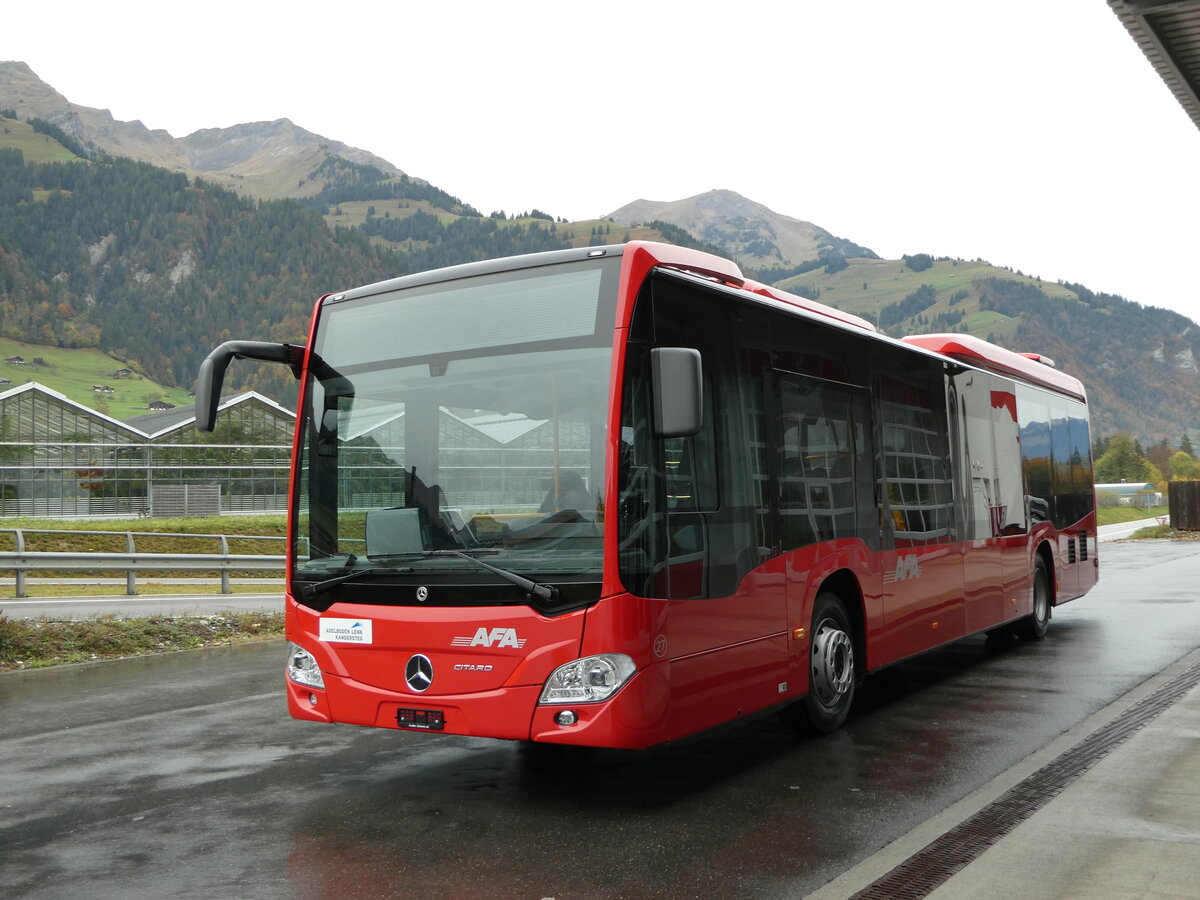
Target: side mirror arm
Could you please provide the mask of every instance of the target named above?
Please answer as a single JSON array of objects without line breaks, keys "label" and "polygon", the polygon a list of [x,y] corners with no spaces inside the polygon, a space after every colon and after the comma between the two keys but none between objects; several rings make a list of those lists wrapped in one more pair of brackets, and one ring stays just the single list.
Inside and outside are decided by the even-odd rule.
[{"label": "side mirror arm", "polygon": [[306,348],[302,345],[249,341],[229,341],[222,344],[209,353],[201,365],[196,385],[196,427],[199,431],[210,432],[214,430],[218,404],[226,369],[233,358],[286,364],[290,366],[296,378],[300,377]]}]

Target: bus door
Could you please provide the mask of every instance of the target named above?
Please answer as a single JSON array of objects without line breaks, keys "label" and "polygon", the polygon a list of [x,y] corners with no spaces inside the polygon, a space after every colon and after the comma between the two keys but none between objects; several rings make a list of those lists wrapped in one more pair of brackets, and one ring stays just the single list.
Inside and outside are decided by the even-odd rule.
[{"label": "bus door", "polygon": [[993,392],[989,374],[974,370],[966,370],[950,377],[949,406],[953,446],[957,530],[962,554],[965,628],[967,634],[985,630],[1003,622],[1006,616],[1002,577],[1002,546],[1001,527],[1004,501],[995,452]]},{"label": "bus door", "polygon": [[882,528],[883,631],[876,663],[884,664],[965,635],[962,551],[955,538],[954,501],[946,407],[946,385],[942,365],[931,359],[919,367],[912,364],[879,374],[875,400],[880,443]]},{"label": "bus door", "polygon": [[996,525],[1002,550],[1002,592],[1005,619],[1012,619],[1024,612],[1016,600],[1029,593],[1031,565],[1029,554],[1029,522],[1022,467],[1022,451],[1016,393],[1012,382],[991,374],[990,411],[992,417],[996,460],[998,506],[995,513]]},{"label": "bus door", "polygon": [[[653,596],[667,600],[666,631],[651,636],[655,654],[669,665],[671,736],[681,736],[781,702],[781,685],[787,681],[786,597],[782,558],[772,550],[768,522],[765,388],[761,371],[750,365],[744,377],[715,338],[711,344],[699,343],[704,354],[704,427],[696,436],[661,438],[658,453],[664,529],[661,542],[662,567],[654,574]],[[705,299],[703,294],[689,296],[691,314],[673,320],[706,319],[694,311]],[[670,294],[663,288],[656,297],[660,310],[669,310]]]},{"label": "bus door", "polygon": [[[810,580],[841,568],[852,567],[866,595],[878,596],[879,569],[864,570],[863,545],[878,550],[878,521],[873,495],[869,417],[869,395],[867,389],[778,369],[772,373],[775,384],[773,495],[774,530],[778,548],[787,556],[788,600],[788,628],[792,631],[810,626],[804,601],[820,588]],[[802,657],[795,664],[804,665]]]}]

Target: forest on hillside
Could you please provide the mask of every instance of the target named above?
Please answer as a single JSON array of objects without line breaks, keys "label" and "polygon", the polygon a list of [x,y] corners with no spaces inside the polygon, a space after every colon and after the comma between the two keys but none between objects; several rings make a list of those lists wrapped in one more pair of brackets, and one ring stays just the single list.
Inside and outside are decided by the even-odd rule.
[{"label": "forest on hillside", "polygon": [[[190,386],[203,356],[218,343],[228,339],[304,341],[313,304],[320,295],[429,268],[492,257],[564,247],[566,239],[541,226],[466,217],[445,226],[428,214],[437,226],[402,253],[372,241],[368,229],[329,228],[318,212],[291,200],[253,201],[206,182],[131,160],[26,165],[20,151],[0,148],[0,333],[17,340],[64,347],[95,347],[129,362],[164,384]],[[243,365],[230,370],[230,388],[253,387],[289,404],[296,391],[284,369]],[[402,187],[410,193],[442,198],[436,190],[413,182]]]},{"label": "forest on hillside", "polygon": [[1094,430],[1105,435],[1125,429],[1151,442],[1200,429],[1200,326],[1174,311],[1144,306],[1117,295],[1094,291],[1077,282],[1043,282],[1040,278],[990,264],[982,258],[968,260],[919,254],[896,260],[861,260],[833,261],[790,277],[784,287],[866,318],[891,337],[948,332],[969,333],[1017,352],[1034,352],[1054,360],[1059,368],[1083,380],[1088,393]]},{"label": "forest on hillside", "polygon": [[1105,434],[1121,428],[1143,435],[1168,436],[1194,428],[1200,419],[1197,399],[1200,381],[1195,350],[1200,334],[1194,323],[1177,313],[1163,309],[1142,306],[1115,295],[1094,292],[1079,284],[1066,284],[1076,295],[1077,301],[1052,301],[1037,287],[996,277],[977,282],[982,308],[1020,319],[1014,346],[1036,348],[1085,381],[1094,410],[1094,428]]},{"label": "forest on hillside", "polygon": [[[575,241],[575,232],[536,210],[516,220],[499,211],[486,216],[443,190],[405,175],[391,180],[375,168],[332,159],[308,174],[328,185],[318,195],[301,200],[254,201],[202,180],[123,158],[27,165],[20,150],[0,147],[0,334],[20,341],[69,348],[94,347],[130,363],[163,384],[190,387],[203,357],[221,341],[232,339],[303,342],[315,300],[321,295],[418,271],[484,259],[566,248]],[[284,403],[294,403],[296,388],[285,369],[244,363],[229,370],[228,390],[256,389]],[[330,228],[322,217],[343,202],[376,202],[363,225]],[[679,228],[658,222],[663,239],[690,246],[702,246]],[[593,229],[588,242],[602,244],[621,237]]]},{"label": "forest on hillside", "polygon": [[189,386],[203,356],[218,342],[227,338],[303,340],[311,304],[321,292],[394,275],[397,260],[354,232],[331,232],[317,216],[288,201],[258,203],[150,165],[119,159],[106,163],[66,163],[26,166],[18,151],[0,151],[0,332],[13,339],[66,347],[95,347],[137,365],[159,382]]}]

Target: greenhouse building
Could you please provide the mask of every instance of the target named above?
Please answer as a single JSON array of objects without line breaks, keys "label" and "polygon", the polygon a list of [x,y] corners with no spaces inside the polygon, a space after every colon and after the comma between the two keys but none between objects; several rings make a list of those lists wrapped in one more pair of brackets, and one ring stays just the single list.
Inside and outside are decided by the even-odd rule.
[{"label": "greenhouse building", "polygon": [[[34,382],[0,393],[0,517],[187,516],[286,509],[294,414],[265,396],[250,391],[221,403],[213,434],[197,432],[193,407],[154,411],[127,421],[119,421]],[[588,429],[520,415],[449,409],[439,408],[439,437],[444,503],[452,507],[495,508],[531,504],[536,509],[554,483],[554,473],[574,473],[585,489],[600,483],[601,473],[588,469],[593,456],[587,448],[604,438]],[[408,430],[403,406],[382,406],[343,424],[339,489],[348,505],[366,508],[404,504],[404,472],[399,466]]]},{"label": "greenhouse building", "polygon": [[0,516],[75,517],[79,516],[198,515],[257,510],[283,511],[286,507],[294,414],[265,396],[250,391],[222,402],[214,434],[196,432],[192,407],[169,409],[122,422],[89,408],[33,381],[0,393]]}]

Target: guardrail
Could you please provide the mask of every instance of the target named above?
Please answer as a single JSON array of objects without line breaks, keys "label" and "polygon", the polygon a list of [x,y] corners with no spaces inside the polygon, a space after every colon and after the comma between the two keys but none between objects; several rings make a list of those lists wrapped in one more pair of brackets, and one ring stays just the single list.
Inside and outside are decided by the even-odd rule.
[{"label": "guardrail", "polygon": [[[280,541],[286,539],[276,536],[198,535],[176,533],[63,531],[28,529],[0,529],[0,533],[15,534],[16,551],[0,551],[0,571],[15,571],[15,598],[26,598],[26,573],[32,571],[61,571],[122,570],[126,572],[126,595],[136,595],[136,574],[141,571],[157,571],[220,572],[222,593],[231,593],[230,571],[283,570],[287,558],[282,555],[229,554],[229,541]],[[106,536],[125,537],[126,553],[75,551],[30,551],[25,549],[26,534],[64,534],[78,536]],[[157,537],[219,540],[219,552],[210,554],[198,553],[188,554],[137,552],[134,537]]]}]

